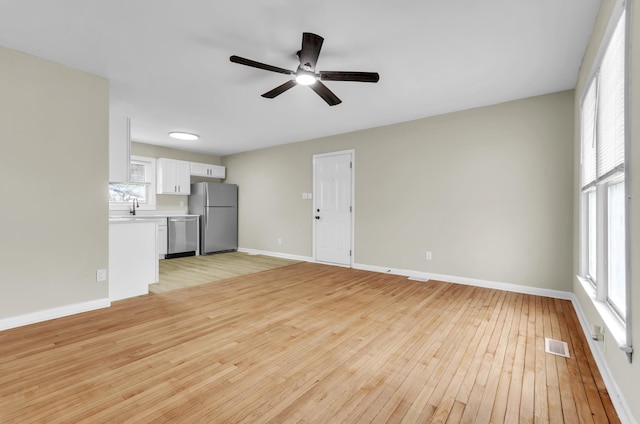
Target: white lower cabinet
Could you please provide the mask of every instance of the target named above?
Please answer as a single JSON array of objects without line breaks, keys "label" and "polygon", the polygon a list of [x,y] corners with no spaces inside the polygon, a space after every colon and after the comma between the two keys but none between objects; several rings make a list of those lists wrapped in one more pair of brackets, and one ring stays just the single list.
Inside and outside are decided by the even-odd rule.
[{"label": "white lower cabinet", "polygon": [[139,215],[134,218],[130,218],[140,221],[144,221],[153,222],[156,224],[157,232],[156,236],[157,242],[158,259],[164,259],[167,252],[168,241],[167,224],[167,218],[165,217],[149,216]]},{"label": "white lower cabinet", "polygon": [[113,301],[141,295],[148,293],[148,285],[158,281],[157,236],[157,226],[153,222],[130,220],[119,220],[109,223],[109,298]]}]

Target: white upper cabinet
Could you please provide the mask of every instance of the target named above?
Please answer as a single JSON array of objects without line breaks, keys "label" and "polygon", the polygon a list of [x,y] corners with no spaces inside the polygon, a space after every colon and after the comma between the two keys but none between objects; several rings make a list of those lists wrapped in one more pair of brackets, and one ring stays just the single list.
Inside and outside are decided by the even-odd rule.
[{"label": "white upper cabinet", "polygon": [[195,176],[215,178],[224,179],[226,174],[226,168],[223,166],[208,164],[201,163],[191,162],[191,166],[190,171],[191,175]]},{"label": "white upper cabinet", "polygon": [[190,195],[190,162],[172,159],[162,158],[157,159],[157,194]]},{"label": "white upper cabinet", "polygon": [[109,124],[109,182],[128,182],[130,178],[130,118],[110,113]]}]

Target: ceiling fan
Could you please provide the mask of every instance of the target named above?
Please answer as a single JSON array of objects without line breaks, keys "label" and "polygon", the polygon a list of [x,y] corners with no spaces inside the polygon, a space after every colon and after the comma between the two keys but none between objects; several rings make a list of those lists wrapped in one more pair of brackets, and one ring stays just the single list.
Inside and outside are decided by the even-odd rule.
[{"label": "ceiling fan", "polygon": [[343,81],[376,83],[379,79],[379,74],[374,72],[327,71],[320,71],[316,72],[315,68],[324,39],[319,35],[303,32],[301,51],[296,52],[300,62],[296,72],[286,69],[262,63],[234,55],[230,56],[230,61],[236,63],[269,71],[295,76],[296,77],[263,94],[262,97],[269,98],[274,98],[279,95],[297,85],[307,85],[332,107],[342,102],[322,81]]}]

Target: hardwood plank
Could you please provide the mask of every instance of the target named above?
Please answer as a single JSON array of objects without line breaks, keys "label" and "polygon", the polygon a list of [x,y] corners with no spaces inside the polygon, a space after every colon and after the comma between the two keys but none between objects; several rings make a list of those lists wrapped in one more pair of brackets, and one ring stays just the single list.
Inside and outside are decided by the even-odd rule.
[{"label": "hardwood plank", "polygon": [[546,371],[546,355],[544,345],[544,319],[543,298],[535,296],[535,331],[534,348],[535,352],[534,391],[534,421],[540,423],[549,423],[549,408],[547,379],[545,379]]},{"label": "hardwood plank", "polygon": [[475,380],[471,383],[471,377],[465,382],[458,395],[461,402],[466,403],[466,405],[461,422],[466,423],[475,422],[478,409],[479,409],[491,366],[494,356],[489,350],[491,343],[499,340],[493,335],[499,335],[502,327],[502,322],[506,316],[507,308],[505,305],[505,300],[507,292],[501,291],[496,291],[494,295],[496,299],[496,303],[491,305],[492,313],[488,325],[486,334],[491,337],[484,337],[483,342],[479,346],[475,360],[479,363]]},{"label": "hardwood plank", "polygon": [[494,414],[493,410],[496,403],[500,407],[505,399],[504,392],[501,397],[498,393],[499,383],[502,376],[502,371],[505,366],[508,368],[505,372],[505,378],[510,377],[509,370],[511,362],[511,356],[505,356],[507,351],[511,352],[514,347],[511,328],[514,324],[514,311],[517,307],[517,303],[518,295],[508,292],[506,300],[508,306],[506,310],[506,316],[504,320],[498,340],[495,343],[495,350],[490,369],[477,413],[476,422],[490,422],[491,418]]},{"label": "hardwood plank", "polygon": [[520,422],[532,423],[536,421],[535,404],[536,346],[538,342],[536,335],[536,321],[537,317],[536,300],[536,296],[527,296],[528,306],[528,320],[526,324],[526,341],[525,360],[521,386],[522,390],[519,415],[520,417]]},{"label": "hardwood plank", "polygon": [[[488,408],[491,412],[491,422],[503,422],[510,417],[505,418],[507,407],[515,399],[519,397],[519,393],[520,387],[513,387],[513,391],[516,391],[518,396],[510,398],[511,388],[515,358],[519,347],[518,338],[518,334],[521,316],[522,300],[521,296],[516,296],[514,304],[510,312],[513,316],[508,336],[502,343],[504,347],[502,357],[502,362],[496,364],[493,373],[497,381],[497,385],[492,409]],[[510,420],[513,421],[513,416]],[[493,392],[486,392],[488,394]]]},{"label": "hardwood plank", "polygon": [[447,419],[446,423],[449,424],[453,424],[460,423],[462,419],[462,416],[464,412],[465,406],[464,404],[458,401],[455,401],[450,413]]},{"label": "hardwood plank", "polygon": [[[558,356],[556,359],[556,366],[558,374],[558,379],[563,415],[565,422],[580,422],[585,417],[579,416],[574,392],[571,381],[573,377],[568,365],[573,362]],[[554,300],[549,303],[554,306],[551,310],[551,321],[554,337],[555,339],[564,341],[563,330],[563,315],[561,309],[558,309],[559,303]]]},{"label": "hardwood plank", "polygon": [[[110,308],[0,332],[0,422],[94,423],[99,422],[226,422],[249,423],[284,422],[332,423],[338,422],[533,422],[614,422],[619,422],[570,302],[435,281],[417,282],[398,276],[306,263],[298,263],[278,268],[118,302]],[[572,357],[567,359],[544,354],[543,337],[564,339],[570,343]]]},{"label": "hardwood plank", "polygon": [[[558,357],[551,355],[545,353],[546,380],[547,388],[549,419],[551,423],[564,421],[560,391],[558,371],[556,364]],[[543,298],[543,317],[544,337],[558,338],[557,332],[554,332],[552,322],[552,315],[555,311],[552,299],[547,298]]]}]

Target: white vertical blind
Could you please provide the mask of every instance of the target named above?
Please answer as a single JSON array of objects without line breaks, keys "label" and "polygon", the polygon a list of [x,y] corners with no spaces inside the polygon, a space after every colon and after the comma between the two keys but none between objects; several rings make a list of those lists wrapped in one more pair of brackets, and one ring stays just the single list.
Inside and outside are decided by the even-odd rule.
[{"label": "white vertical blind", "polygon": [[625,77],[625,22],[623,14],[613,34],[608,47],[605,52],[598,77],[597,92],[597,123],[596,127],[597,139],[596,147],[597,179],[601,180],[617,172],[624,170],[624,148],[625,136],[624,119]]}]

